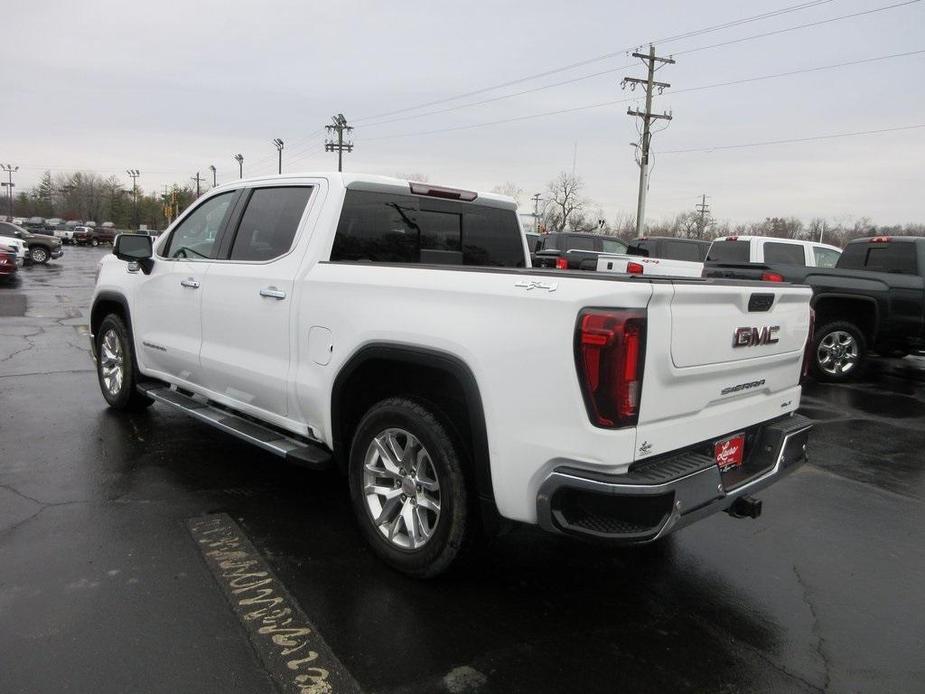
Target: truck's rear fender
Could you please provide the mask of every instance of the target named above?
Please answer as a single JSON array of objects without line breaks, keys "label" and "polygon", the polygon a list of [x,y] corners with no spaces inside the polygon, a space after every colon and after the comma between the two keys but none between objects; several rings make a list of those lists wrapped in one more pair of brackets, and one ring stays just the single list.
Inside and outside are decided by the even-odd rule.
[{"label": "truck's rear fender", "polygon": [[824,293],[814,297],[812,305],[816,314],[816,326],[821,327],[833,321],[845,320],[855,324],[862,332],[869,344],[873,344],[877,337],[877,328],[879,324],[879,308],[877,302],[874,298],[848,294],[834,293]]},{"label": "truck's rear fender", "polygon": [[494,506],[489,450],[481,395],[474,375],[468,365],[456,356],[438,350],[394,343],[381,342],[363,345],[341,368],[334,382],[331,395],[332,439],[335,458],[342,469],[346,469],[352,436],[364,413],[376,402],[398,393],[432,403],[468,455],[472,482],[480,499]]}]

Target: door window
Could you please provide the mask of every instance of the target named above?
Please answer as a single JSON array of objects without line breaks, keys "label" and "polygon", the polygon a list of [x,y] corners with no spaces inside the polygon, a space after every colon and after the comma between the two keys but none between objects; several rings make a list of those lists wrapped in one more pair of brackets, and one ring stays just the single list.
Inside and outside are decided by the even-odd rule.
[{"label": "door window", "polygon": [[220,194],[206,200],[181,222],[173,231],[169,240],[165,254],[166,258],[209,259],[214,257],[219,245],[216,242],[234,196],[234,191]]},{"label": "door window", "polygon": [[311,186],[294,186],[289,187],[258,188],[253,191],[238,227],[232,247],[230,259],[244,261],[268,261],[288,253],[293,243],[298,227],[312,190]]},{"label": "door window", "polygon": [[661,254],[665,259],[694,262],[701,262],[702,258],[700,246],[697,242],[680,240],[665,240],[663,243],[663,250]]},{"label": "door window", "polygon": [[834,268],[841,254],[837,250],[819,247],[813,247],[813,250],[816,266],[824,268]]},{"label": "door window", "polygon": [[805,266],[805,255],[804,246],[797,244],[774,242],[768,242],[764,244],[764,259],[765,263],[774,263]]},{"label": "door window", "polygon": [[602,238],[602,246],[603,252],[608,253],[621,254],[627,252],[627,247],[623,242],[616,239],[612,239]]}]

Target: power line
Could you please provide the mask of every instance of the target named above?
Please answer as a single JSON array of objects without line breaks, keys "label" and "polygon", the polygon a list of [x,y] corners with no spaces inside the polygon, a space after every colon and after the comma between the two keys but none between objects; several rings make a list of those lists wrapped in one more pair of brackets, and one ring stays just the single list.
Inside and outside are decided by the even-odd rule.
[{"label": "power line", "polygon": [[920,2],[922,0],[906,0],[902,2],[858,12],[827,19],[762,33],[718,43],[677,52],[675,55],[684,55],[705,50],[737,44],[745,41],[777,35],[801,29],[819,26],[846,19],[855,18],[910,5]]},{"label": "power line", "polygon": [[[634,65],[625,65],[615,68],[601,71],[568,79],[553,83],[481,100],[452,106],[419,114],[406,115],[365,124],[364,127],[374,127],[410,119],[415,119],[495,102],[570,84],[621,71]],[[920,0],[908,0],[901,3],[852,14],[844,15],[817,22],[799,25],[769,32],[749,36],[721,43],[698,47],[679,52],[672,55],[681,55],[738,43],[820,25],[904,6],[922,1]],[[887,56],[870,60],[877,60],[895,56]]]},{"label": "power line", "polygon": [[710,152],[720,150],[736,149],[783,144],[799,143],[865,135],[904,131],[916,129],[925,128],[925,123],[914,125],[880,129],[820,135],[800,138],[772,140],[729,145],[719,145],[710,147],[669,150],[660,151],[660,154],[672,154],[702,152]]},{"label": "power line", "polygon": [[[507,87],[559,73],[618,56],[633,50],[638,46],[630,47],[559,67],[490,86],[412,106],[355,119],[355,124],[429,107]],[[730,22],[711,26],[677,35],[654,40],[647,43],[662,44],[724,29],[814,7],[836,1],[834,0],[814,0]],[[910,0],[915,3],[920,0]]]},{"label": "power line", "polygon": [[[574,112],[599,108],[633,102],[636,98],[621,99],[513,117],[483,122],[424,131],[419,131],[364,138],[367,141],[374,141],[443,133],[491,126]],[[896,58],[912,56],[925,53],[925,49],[911,51],[833,64],[800,69],[776,74],[755,76],[736,80],[684,88],[675,90],[673,94],[686,93],[746,83],[796,75]]]},{"label": "power line", "polygon": [[345,131],[348,136],[354,127],[348,125],[347,120],[343,114],[339,113],[332,117],[332,124],[325,127],[329,135],[333,138],[336,133],[336,139],[331,139],[327,139],[325,143],[325,152],[337,152],[338,156],[338,172],[342,171],[343,152],[352,152],[354,146],[352,142],[343,140]]}]

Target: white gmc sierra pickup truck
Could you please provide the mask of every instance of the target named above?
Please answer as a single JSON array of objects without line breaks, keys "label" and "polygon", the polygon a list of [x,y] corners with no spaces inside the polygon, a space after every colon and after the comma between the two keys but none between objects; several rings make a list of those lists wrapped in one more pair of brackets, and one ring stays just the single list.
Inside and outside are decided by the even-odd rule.
[{"label": "white gmc sierra pickup truck", "polygon": [[769,283],[655,278],[532,269],[513,199],[376,176],[327,173],[236,181],[203,195],[159,237],[123,234],[100,264],[89,323],[102,396],[115,409],[139,409],[157,401],[285,458],[317,469],[335,465],[344,471],[359,525],[376,552],[395,568],[415,576],[432,576],[445,569],[480,528],[496,529],[505,520],[536,524],[551,532],[615,543],[647,543],[717,510],[755,518],[761,503],[750,495],[803,462],[810,422],[795,413],[811,320],[809,288]]}]

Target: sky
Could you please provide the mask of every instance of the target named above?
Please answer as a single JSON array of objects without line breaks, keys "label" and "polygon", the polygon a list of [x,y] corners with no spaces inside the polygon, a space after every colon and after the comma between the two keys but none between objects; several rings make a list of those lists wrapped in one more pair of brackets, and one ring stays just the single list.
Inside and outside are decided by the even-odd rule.
[{"label": "sky", "polygon": [[[667,129],[654,135],[647,218],[661,218],[692,209],[706,193],[715,219],[737,222],[784,216],[845,220],[866,216],[883,225],[925,221],[925,126],[925,103],[925,53],[730,85],[740,80],[925,50],[925,1],[758,38],[752,36],[892,5],[909,0],[759,0],[747,3],[723,0],[452,2],[293,1],[124,3],[106,0],[62,1],[32,0],[3,7],[0,162],[18,165],[17,190],[28,189],[44,171],[93,170],[107,176],[139,168],[139,186],[150,191],[216,169],[219,184],[238,177],[235,153],[243,153],[245,177],[276,173],[274,138],[284,139],[283,171],[325,171],[337,168],[335,155],[323,152],[323,127],[338,112],[354,124],[354,152],[345,155],[345,170],[389,175],[420,174],[437,183],[485,191],[510,181],[523,190],[523,207],[561,171],[574,172],[584,181],[584,194],[610,218],[635,214],[638,174],[630,143],[639,137],[626,108],[641,106],[640,91],[620,90],[623,76],[644,77],[644,67],[628,53],[654,40],[658,55],[674,55],[677,63],[660,68],[656,79],[672,84],[654,103],[674,116]],[[806,3],[811,7],[684,38],[671,37]],[[738,145],[895,128],[892,132],[749,147]]]}]

